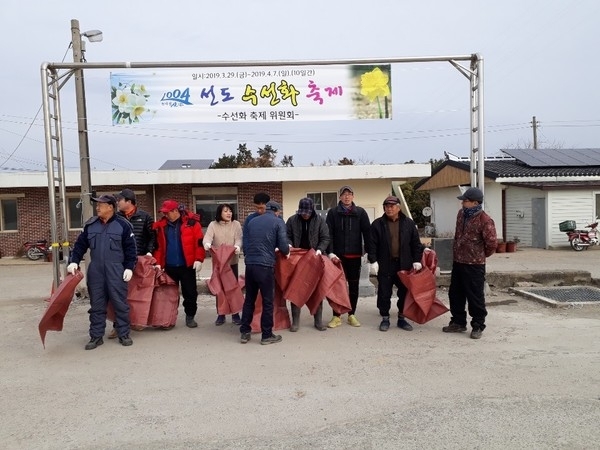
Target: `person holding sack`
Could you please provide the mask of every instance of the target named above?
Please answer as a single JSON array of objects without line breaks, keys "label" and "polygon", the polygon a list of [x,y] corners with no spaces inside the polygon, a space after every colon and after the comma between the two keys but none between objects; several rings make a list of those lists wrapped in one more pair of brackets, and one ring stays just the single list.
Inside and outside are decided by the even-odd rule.
[{"label": "person holding sack", "polygon": [[377,305],[382,319],[378,330],[385,332],[390,328],[390,320],[391,298],[393,286],[397,286],[398,327],[406,331],[412,331],[413,327],[405,318],[403,314],[405,298],[408,290],[402,283],[398,275],[399,270],[414,270],[418,271],[422,269],[421,261],[424,248],[420,240],[415,222],[402,213],[399,198],[395,196],[389,196],[383,201],[384,214],[372,222],[370,230],[370,241],[368,259],[377,275],[378,286],[377,291]]}]

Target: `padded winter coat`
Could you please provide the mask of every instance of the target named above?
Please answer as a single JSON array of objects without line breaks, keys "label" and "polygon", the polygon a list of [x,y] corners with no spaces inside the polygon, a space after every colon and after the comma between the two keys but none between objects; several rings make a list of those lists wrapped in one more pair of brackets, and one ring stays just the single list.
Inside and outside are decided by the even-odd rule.
[{"label": "padded winter coat", "polygon": [[[203,245],[203,234],[199,216],[183,210],[180,218],[181,222],[180,233],[181,241],[185,262],[187,267],[191,267],[195,261],[199,261],[203,262],[205,258],[205,251]],[[156,232],[156,248],[153,255],[160,266],[165,267],[166,263],[167,242],[166,235],[166,228],[168,224],[168,219],[165,217],[154,223],[153,228]]]}]

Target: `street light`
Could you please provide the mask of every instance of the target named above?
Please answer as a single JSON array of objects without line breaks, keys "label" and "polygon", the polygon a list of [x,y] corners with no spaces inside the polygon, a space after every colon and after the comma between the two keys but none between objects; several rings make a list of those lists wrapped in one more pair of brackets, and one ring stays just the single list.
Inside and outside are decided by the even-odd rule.
[{"label": "street light", "polygon": [[[81,195],[82,224],[94,215],[91,200],[92,191],[87,122],[87,115],[85,95],[84,77],[82,68],[74,70],[75,78],[75,86],[78,136],[80,161]],[[82,41],[82,36],[86,37],[90,42],[100,42],[103,38],[101,30],[90,30],[83,33],[80,32],[79,23],[78,19],[72,19],[71,24],[73,59],[74,63],[85,62],[85,42]]]}]

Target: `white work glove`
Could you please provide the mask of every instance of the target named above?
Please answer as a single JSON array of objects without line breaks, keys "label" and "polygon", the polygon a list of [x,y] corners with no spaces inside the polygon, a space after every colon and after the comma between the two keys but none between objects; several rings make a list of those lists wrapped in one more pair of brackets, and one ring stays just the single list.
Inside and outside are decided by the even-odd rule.
[{"label": "white work glove", "polygon": [[76,271],[78,268],[78,264],[76,263],[70,263],[67,267],[67,272],[70,274],[74,275]]},{"label": "white work glove", "polygon": [[234,250],[235,248],[234,252],[237,256],[238,255],[240,254],[240,250],[241,250],[239,246],[235,245],[237,246],[234,246]]},{"label": "white work glove", "polygon": [[422,264],[419,262],[414,262],[413,265],[413,269],[416,271],[420,271],[422,268]]},{"label": "white work glove", "polygon": [[157,264],[154,266],[155,270],[161,270],[161,266],[158,264]]},{"label": "white work glove", "polygon": [[149,252],[145,255],[151,257],[153,256],[151,252]]},{"label": "white work glove", "polygon": [[426,253],[433,251],[430,247],[425,247],[424,250],[425,254]]},{"label": "white work glove", "polygon": [[328,256],[332,261],[339,260],[339,258],[333,253],[329,253]]},{"label": "white work glove", "polygon": [[204,243],[204,247],[205,251],[209,251],[211,247],[211,244],[209,243]]},{"label": "white work glove", "polygon": [[123,273],[123,281],[128,282],[131,280],[133,273],[131,269],[125,269]]},{"label": "white work glove", "polygon": [[202,267],[202,262],[198,261],[194,261],[193,265],[193,269],[197,271],[200,271]]},{"label": "white work glove", "polygon": [[322,254],[321,250],[317,249],[315,253],[316,255],[317,256],[321,256]]},{"label": "white work glove", "polygon": [[369,274],[375,276],[378,274],[378,268],[379,270],[378,262],[373,262],[375,263],[370,264]]}]

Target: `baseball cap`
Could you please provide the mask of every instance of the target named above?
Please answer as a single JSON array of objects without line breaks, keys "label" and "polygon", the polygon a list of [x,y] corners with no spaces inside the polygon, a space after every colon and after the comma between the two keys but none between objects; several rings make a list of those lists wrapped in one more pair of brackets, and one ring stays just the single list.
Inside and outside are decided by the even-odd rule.
[{"label": "baseball cap", "polygon": [[110,204],[114,207],[116,207],[117,200],[116,199],[113,195],[103,195],[99,197],[92,197],[91,200],[95,202],[101,203],[105,203]]},{"label": "baseball cap", "polygon": [[483,199],[483,192],[479,189],[475,187],[470,187],[461,195],[457,197],[460,200],[467,200],[476,201],[480,203],[482,203]]},{"label": "baseball cap", "polygon": [[281,205],[278,202],[274,201],[270,201],[266,203],[266,208],[267,210],[276,211],[281,211],[282,209]]},{"label": "baseball cap", "polygon": [[179,203],[174,200],[165,200],[162,205],[159,211],[162,213],[166,213],[179,208]]},{"label": "baseball cap", "polygon": [[314,203],[312,199],[310,198],[303,198],[299,201],[299,205],[298,209],[297,214],[301,215],[304,214],[311,214],[314,210]]},{"label": "baseball cap", "polygon": [[400,201],[398,197],[390,195],[391,196],[386,197],[386,198],[383,203],[383,205],[390,204],[400,204]]},{"label": "baseball cap", "polygon": [[352,194],[354,193],[352,188],[350,186],[346,185],[340,188],[339,193],[340,197],[344,192],[344,191],[348,191]]},{"label": "baseball cap", "polygon": [[120,192],[115,195],[117,199],[123,198],[127,200],[133,201],[137,200],[134,192],[130,189],[126,188],[127,189],[122,189]]}]

